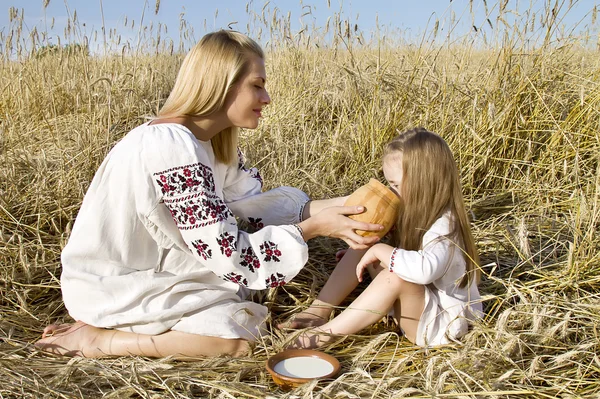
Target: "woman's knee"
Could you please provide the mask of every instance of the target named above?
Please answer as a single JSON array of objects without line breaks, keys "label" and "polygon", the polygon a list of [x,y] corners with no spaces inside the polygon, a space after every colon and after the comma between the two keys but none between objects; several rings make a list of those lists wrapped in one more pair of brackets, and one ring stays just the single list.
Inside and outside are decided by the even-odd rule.
[{"label": "woman's knee", "polygon": [[249,354],[251,349],[251,344],[247,340],[241,339],[228,339],[229,342],[225,345],[226,354],[235,357],[241,357],[245,356]]}]

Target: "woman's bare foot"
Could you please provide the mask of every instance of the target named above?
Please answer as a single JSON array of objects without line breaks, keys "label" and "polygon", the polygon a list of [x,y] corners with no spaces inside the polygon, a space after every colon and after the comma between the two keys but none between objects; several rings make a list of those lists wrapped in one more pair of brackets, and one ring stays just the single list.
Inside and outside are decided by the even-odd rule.
[{"label": "woman's bare foot", "polygon": [[51,324],[45,327],[42,334],[42,338],[45,338],[53,336],[56,334],[61,334],[59,333],[66,332],[72,325],[72,323],[66,323],[64,324]]},{"label": "woman's bare foot", "polygon": [[73,357],[101,357],[106,356],[93,344],[104,330],[99,328],[88,325],[80,320],[72,324],[61,324],[63,325],[52,324],[46,327],[42,334],[42,339],[36,342],[35,346],[44,351],[56,354]]}]

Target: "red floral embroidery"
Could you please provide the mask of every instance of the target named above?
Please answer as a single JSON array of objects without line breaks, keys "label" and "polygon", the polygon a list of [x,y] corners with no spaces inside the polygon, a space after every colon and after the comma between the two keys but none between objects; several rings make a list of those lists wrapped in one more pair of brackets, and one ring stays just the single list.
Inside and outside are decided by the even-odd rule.
[{"label": "red floral embroidery", "polygon": [[251,177],[255,179],[260,183],[261,187],[263,186],[263,180],[260,174],[256,168],[247,169],[245,166],[245,159],[240,149],[238,147],[237,153],[238,151],[238,169],[242,171],[247,172]]},{"label": "red floral embroidery", "polygon": [[249,171],[250,176],[258,181],[262,188],[263,182],[263,180],[259,172],[256,168],[251,168]]},{"label": "red floral embroidery", "polygon": [[202,240],[198,239],[191,242],[191,243],[196,250],[199,256],[203,256],[201,257],[206,260],[211,258],[212,256],[212,251],[209,247],[208,244],[204,243]]},{"label": "red floral embroidery", "polygon": [[172,196],[203,191],[207,191],[211,193],[215,193],[215,185],[211,168],[201,163],[172,168],[165,171],[154,173],[153,176],[157,177],[156,181],[161,190],[163,195]]},{"label": "red floral embroidery", "polygon": [[235,237],[229,233],[225,232],[219,236],[216,240],[219,245],[222,254],[226,255],[227,257],[231,257],[233,252],[236,251],[237,242]]},{"label": "red floral embroidery", "polygon": [[221,277],[225,280],[232,282],[245,287],[248,287],[248,283],[246,278],[245,278],[241,275],[231,272]]},{"label": "red floral embroidery", "polygon": [[268,278],[265,281],[266,286],[272,288],[282,286],[286,284],[285,277],[285,276],[279,273],[275,273],[277,274],[273,274]]},{"label": "red floral embroidery", "polygon": [[264,255],[264,261],[267,262],[273,261],[276,262],[280,262],[281,253],[276,244],[270,241],[266,241],[260,245],[260,250],[262,255]]},{"label": "red floral embroidery", "polygon": [[253,251],[252,247],[242,248],[241,254],[241,258],[240,265],[248,268],[251,272],[255,272],[255,268],[256,269],[260,268],[260,261]]},{"label": "red floral embroidery", "polygon": [[395,262],[395,256],[398,248],[394,248],[394,249],[392,252],[390,259],[389,270],[390,272],[394,272]]},{"label": "red floral embroidery", "polygon": [[225,204],[222,199],[213,194],[210,198],[204,192],[174,199],[170,198],[163,201],[169,210],[179,229],[186,230],[221,222],[234,217],[231,211]]},{"label": "red floral embroidery", "polygon": [[262,222],[262,218],[256,218],[248,217],[248,220],[251,226],[258,230],[264,227],[264,225]]},{"label": "red floral embroidery", "polygon": [[239,148],[237,148],[238,162],[238,169],[243,171],[247,171],[247,170],[244,165],[245,163],[245,158],[243,154]]}]

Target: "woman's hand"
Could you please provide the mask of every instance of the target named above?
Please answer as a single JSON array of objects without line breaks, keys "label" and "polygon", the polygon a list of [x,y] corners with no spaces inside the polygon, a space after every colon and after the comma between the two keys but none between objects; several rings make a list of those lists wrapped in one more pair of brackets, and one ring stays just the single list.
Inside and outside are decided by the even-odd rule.
[{"label": "woman's hand", "polygon": [[307,202],[303,210],[302,220],[306,220],[306,219],[319,213],[326,208],[338,206],[343,206],[349,196],[345,196],[343,197],[336,197],[328,199],[320,200],[311,200]]},{"label": "woman's hand", "polygon": [[379,241],[379,237],[375,236],[365,237],[358,235],[354,230],[375,231],[379,231],[383,229],[382,225],[356,221],[347,217],[347,215],[358,214],[364,212],[364,207],[360,206],[353,206],[349,207],[341,206],[334,206],[322,210],[322,211],[299,224],[303,231],[305,240],[318,236],[323,236],[339,238],[346,242],[352,249],[365,249]]},{"label": "woman's hand", "polygon": [[377,262],[381,262],[385,267],[389,267],[387,264],[394,248],[387,244],[376,244],[369,249],[363,256],[356,266],[356,275],[359,282],[362,282],[362,276],[365,270],[369,265]]}]

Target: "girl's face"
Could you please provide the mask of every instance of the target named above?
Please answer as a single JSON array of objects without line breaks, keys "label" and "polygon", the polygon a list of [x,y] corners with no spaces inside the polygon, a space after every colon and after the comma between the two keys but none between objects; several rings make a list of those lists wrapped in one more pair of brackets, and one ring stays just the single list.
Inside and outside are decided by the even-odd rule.
[{"label": "girl's face", "polygon": [[226,112],[227,117],[232,125],[243,128],[254,129],[258,126],[259,119],[261,115],[263,107],[269,104],[271,100],[268,93],[265,88],[266,76],[264,60],[258,56],[252,55],[249,60],[247,73],[243,75],[233,88],[232,92],[228,96],[224,107]]},{"label": "girl's face", "polygon": [[386,179],[392,190],[399,197],[401,197],[400,189],[401,187],[403,177],[402,164],[402,154],[403,153],[399,152],[388,155],[384,158],[383,165],[383,172]]}]

